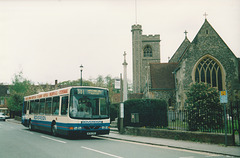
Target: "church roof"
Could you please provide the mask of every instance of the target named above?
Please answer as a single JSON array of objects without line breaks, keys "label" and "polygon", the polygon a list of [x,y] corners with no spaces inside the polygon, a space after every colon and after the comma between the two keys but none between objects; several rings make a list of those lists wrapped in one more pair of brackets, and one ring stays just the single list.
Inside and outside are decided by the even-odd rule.
[{"label": "church roof", "polygon": [[178,63],[181,57],[188,48],[191,43],[186,36],[184,40],[172,57],[172,58],[168,61],[172,63],[175,62],[176,63],[177,61]]},{"label": "church roof", "polygon": [[[178,49],[169,62],[176,62],[180,63],[183,58],[187,58],[187,56],[194,52],[197,53],[201,53],[205,52],[211,54],[217,50],[218,50],[220,46],[223,48],[224,46],[224,50],[230,53],[231,53],[231,55],[235,56],[233,53],[222,39],[215,30],[205,18],[204,24],[201,27],[197,34],[194,38],[192,42],[189,42],[189,44],[183,42]],[[184,44],[186,49],[184,51]],[[184,42],[186,40],[185,38]]]},{"label": "church roof", "polygon": [[151,85],[153,90],[170,90],[175,89],[175,80],[174,75],[173,73],[177,66],[177,63],[150,63],[150,67]]},{"label": "church roof", "polygon": [[[222,38],[221,38],[215,30],[210,24],[207,20],[206,18],[204,23],[195,37],[192,42],[192,44],[203,44],[211,46],[217,42],[219,41],[216,41],[220,39],[223,42]],[[224,44],[226,45],[225,42]]]}]

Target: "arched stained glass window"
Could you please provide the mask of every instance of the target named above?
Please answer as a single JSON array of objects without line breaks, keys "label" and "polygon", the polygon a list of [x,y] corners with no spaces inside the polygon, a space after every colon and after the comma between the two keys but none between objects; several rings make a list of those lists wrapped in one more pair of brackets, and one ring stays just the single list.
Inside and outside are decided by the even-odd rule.
[{"label": "arched stained glass window", "polygon": [[196,67],[195,76],[195,82],[203,82],[208,83],[213,87],[218,87],[218,90],[223,90],[223,86],[222,83],[223,79],[222,73],[220,67],[216,61],[209,57],[205,57],[207,58],[203,58]]},{"label": "arched stained glass window", "polygon": [[152,50],[151,46],[148,45],[144,47],[144,57],[152,57]]}]

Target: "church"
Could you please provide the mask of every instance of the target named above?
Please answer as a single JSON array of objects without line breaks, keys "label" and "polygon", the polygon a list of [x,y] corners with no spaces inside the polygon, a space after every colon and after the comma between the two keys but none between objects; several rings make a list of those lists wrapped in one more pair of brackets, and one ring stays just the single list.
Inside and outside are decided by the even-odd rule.
[{"label": "church", "polygon": [[213,87],[215,87],[220,91],[227,90],[229,99],[233,99],[235,94],[239,88],[240,59],[236,57],[220,36],[211,25],[206,18],[200,29],[192,41],[187,38],[187,33],[185,30],[185,38],[176,51],[173,56],[169,59],[168,63],[161,63],[160,56],[160,35],[142,35],[142,26],[138,24],[132,26],[132,49],[133,71],[133,93],[142,98],[163,99],[167,102],[168,106],[174,109],[183,109],[187,106],[185,102],[186,98],[186,93],[188,90],[191,83],[200,82],[204,82],[209,84]]}]

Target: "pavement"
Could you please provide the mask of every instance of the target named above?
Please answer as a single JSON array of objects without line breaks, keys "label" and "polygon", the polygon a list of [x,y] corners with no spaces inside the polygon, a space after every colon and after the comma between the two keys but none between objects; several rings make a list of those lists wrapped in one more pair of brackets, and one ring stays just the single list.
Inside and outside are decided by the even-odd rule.
[{"label": "pavement", "polygon": [[148,137],[129,135],[119,134],[118,132],[114,130],[115,131],[111,131],[109,135],[104,135],[101,137],[105,137],[113,139],[122,140],[140,143],[155,145],[162,146],[166,146],[166,147],[182,149],[194,151],[205,152],[209,153],[225,155],[229,156],[240,157],[240,147],[238,146],[228,146],[213,144],[202,143],[196,142],[187,141],[159,138]]},{"label": "pavement", "polygon": [[[211,144],[195,142],[188,141],[176,140],[161,138],[148,137],[138,136],[129,135],[119,134],[117,130],[116,129],[112,129],[109,135],[102,135],[101,137],[109,138],[114,139],[128,141],[140,143],[147,144],[162,146],[166,146],[166,147],[182,149],[195,151],[212,153],[215,154],[227,155],[228,156],[240,157],[240,147],[238,146],[227,146],[215,144]],[[7,119],[6,121],[20,124],[20,121],[19,121],[12,119]]]}]

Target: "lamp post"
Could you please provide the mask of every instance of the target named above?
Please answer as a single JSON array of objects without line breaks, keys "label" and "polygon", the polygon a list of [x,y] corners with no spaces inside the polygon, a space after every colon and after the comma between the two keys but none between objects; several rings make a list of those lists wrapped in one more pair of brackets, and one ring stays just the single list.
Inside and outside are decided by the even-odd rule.
[{"label": "lamp post", "polygon": [[81,75],[80,82],[80,86],[82,86],[82,75],[83,67],[81,63],[80,70]]}]

